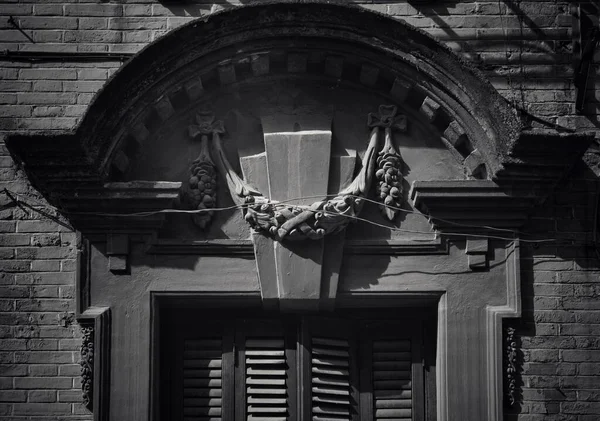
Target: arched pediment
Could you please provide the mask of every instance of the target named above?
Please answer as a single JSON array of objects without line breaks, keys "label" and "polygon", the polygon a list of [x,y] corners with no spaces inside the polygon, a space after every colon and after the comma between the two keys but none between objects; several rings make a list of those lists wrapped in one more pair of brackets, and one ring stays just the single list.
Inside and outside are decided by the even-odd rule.
[{"label": "arched pediment", "polygon": [[[178,130],[185,130],[199,109],[211,108],[217,119],[228,119],[233,114],[260,120],[263,132],[326,129],[328,125],[345,125],[357,121],[360,105],[388,104],[396,106],[409,120],[427,153],[418,152],[421,167],[429,169],[428,175],[414,171],[408,181],[462,180],[492,180],[483,188],[495,188],[505,180],[504,189],[523,179],[552,185],[584,150],[590,137],[550,132],[536,133],[525,129],[513,108],[502,98],[479,71],[425,33],[402,22],[356,7],[307,2],[247,6],[218,13],[176,29],[148,46],[121,68],[97,95],[75,132],[56,135],[49,141],[45,135],[11,135],[8,140],[9,147],[25,165],[34,184],[53,202],[66,210],[84,199],[91,188],[103,191],[89,195],[88,204],[98,198],[107,209],[114,198],[123,207],[167,208],[176,199],[183,175],[176,165],[162,173],[153,169],[167,166],[179,157],[160,153],[163,146],[177,142]],[[426,195],[413,188],[413,199],[429,214],[437,205],[425,203],[432,189],[441,193],[428,183]],[[123,205],[124,190],[145,201]],[[237,139],[236,148],[252,150],[251,141]],[[148,152],[155,153],[155,167],[149,164]],[[439,163],[453,161],[438,174]],[[266,122],[266,115],[276,110],[280,113]],[[134,180],[145,180],[150,183],[122,184]],[[534,201],[545,195],[538,192]]]}]

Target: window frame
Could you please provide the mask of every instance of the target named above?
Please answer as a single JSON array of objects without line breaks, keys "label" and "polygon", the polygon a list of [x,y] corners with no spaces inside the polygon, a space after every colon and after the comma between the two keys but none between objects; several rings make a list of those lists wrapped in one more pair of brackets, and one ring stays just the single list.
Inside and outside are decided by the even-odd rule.
[{"label": "window frame", "polygon": [[[181,307],[181,303],[178,299],[178,304],[173,304],[160,306],[160,316],[155,319],[155,328],[164,330],[166,324],[193,320],[198,317],[210,320],[254,320],[285,319],[286,350],[290,350],[286,344],[293,340],[297,343],[294,352],[285,354],[290,360],[295,359],[297,370],[290,370],[296,374],[295,387],[289,387],[289,421],[312,420],[311,394],[302,391],[310,388],[310,365],[306,361],[310,356],[309,348],[303,345],[311,338],[304,327],[308,323],[301,323],[301,318],[330,318],[353,322],[370,323],[391,317],[397,325],[402,321],[420,321],[423,329],[429,329],[427,334],[419,334],[419,343],[415,342],[413,356],[418,354],[421,361],[417,364],[422,372],[422,378],[419,387],[422,391],[420,403],[413,403],[414,410],[420,414],[415,420],[431,421],[436,419],[435,385],[435,337],[437,318],[435,307],[394,308],[375,309],[361,306],[342,308],[337,311],[329,313],[301,314],[283,314],[276,312],[265,312],[253,302],[236,308],[218,306],[214,308],[194,305]],[[227,416],[231,416],[231,421],[246,419],[245,405],[239,405],[243,410],[236,408],[235,402],[243,396],[245,401],[245,392],[241,396],[239,389],[241,383],[238,379],[240,370],[237,366],[234,370],[235,382],[234,398],[226,401],[224,392],[222,420],[225,421]],[[361,377],[366,375],[363,368],[357,371],[358,382],[354,382],[358,399],[358,415],[351,421],[372,420],[372,403],[367,407],[369,400],[366,396],[364,382]],[[162,415],[159,419],[164,421],[160,396],[160,387],[154,382],[156,399],[154,402],[157,414]],[[161,352],[157,351],[156,361],[160,378],[165,379],[165,365],[160,357]],[[232,350],[231,356],[227,358],[235,359],[233,352],[237,353],[238,362],[244,349],[237,344]],[[158,331],[154,341],[159,350],[160,340]],[[415,375],[416,361],[413,361],[413,379]],[[232,405],[231,409],[227,410],[225,405]],[[226,364],[226,357],[224,353],[223,364]]]}]

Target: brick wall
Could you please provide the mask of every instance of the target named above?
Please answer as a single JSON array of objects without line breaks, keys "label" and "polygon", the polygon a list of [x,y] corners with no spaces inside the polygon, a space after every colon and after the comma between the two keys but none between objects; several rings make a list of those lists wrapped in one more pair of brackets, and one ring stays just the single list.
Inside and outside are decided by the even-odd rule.
[{"label": "brick wall", "polygon": [[[600,419],[600,283],[600,265],[592,245],[598,168],[594,153],[590,153],[568,182],[532,218],[528,231],[559,238],[559,243],[525,247],[523,263],[524,318],[517,327],[522,347],[522,402],[506,419],[590,421]],[[90,419],[80,404],[78,359],[79,329],[73,321],[74,264],[76,252],[75,235],[47,218],[15,207],[0,211],[0,387],[0,419],[45,419],[55,415],[62,419]],[[486,2],[456,1],[435,1],[433,5],[374,0],[352,2],[395,17],[427,31],[467,59],[477,64],[502,94],[532,116],[532,125],[557,124],[577,128],[598,126],[594,68],[591,82],[587,117],[574,115],[575,92],[572,83],[571,2],[550,0],[536,1],[503,0]],[[0,5],[0,50],[23,52],[132,53],[185,22],[237,4],[235,0],[218,2],[196,1],[174,4],[140,0],[63,2],[55,0],[22,1],[4,0]],[[19,130],[61,130],[74,128],[99,88],[121,64],[120,58],[93,63],[84,59],[31,61],[3,58],[0,62],[0,132]],[[14,165],[4,147],[0,151],[0,185],[31,199],[41,199]],[[0,193],[0,206],[10,202]],[[18,30],[9,21],[9,15],[22,30]]]}]

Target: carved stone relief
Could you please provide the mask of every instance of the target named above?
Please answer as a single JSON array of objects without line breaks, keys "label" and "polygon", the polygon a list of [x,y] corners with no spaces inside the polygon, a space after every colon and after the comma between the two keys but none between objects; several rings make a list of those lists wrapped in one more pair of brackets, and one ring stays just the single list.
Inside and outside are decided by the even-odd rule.
[{"label": "carved stone relief", "polygon": [[83,326],[81,329],[83,337],[82,336],[81,355],[81,382],[83,403],[86,408],[93,411],[93,378],[94,356],[94,326]]},{"label": "carved stone relief", "polygon": [[504,355],[506,371],[505,376],[505,399],[508,406],[512,407],[515,405],[517,397],[517,344],[515,336],[516,331],[514,327],[506,327],[505,330],[505,355]]},{"label": "carved stone relief", "polygon": [[[237,174],[224,152],[222,140],[225,130],[223,122],[206,113],[197,114],[197,125],[190,126],[190,134],[193,138],[200,136],[202,144],[200,156],[192,164],[192,175],[188,184],[187,202],[200,212],[194,215],[194,222],[202,228],[206,227],[213,213],[210,209],[216,205],[216,179],[215,166],[226,183],[234,203],[244,211],[244,218],[251,228],[278,241],[285,240],[321,239],[328,234],[339,233],[351,222],[356,220],[368,195],[374,176],[378,179],[377,193],[383,214],[392,221],[395,217],[403,199],[402,176],[402,160],[393,143],[393,130],[407,131],[406,117],[397,113],[397,107],[381,105],[378,113],[369,113],[367,123],[371,130],[367,148],[363,157],[361,168],[348,187],[342,189],[330,199],[319,200],[307,205],[291,204],[292,200],[278,200],[268,197]],[[295,137],[312,137],[316,132],[302,132],[290,133],[270,133],[269,139],[279,136]],[[384,138],[383,147],[378,151],[382,134]],[[209,138],[213,158],[209,153]],[[285,173],[278,176],[285,177]]]},{"label": "carved stone relief", "polygon": [[378,154],[377,160],[378,168],[376,174],[378,182],[376,191],[378,200],[382,203],[380,210],[390,221],[394,220],[399,210],[393,208],[398,208],[402,205],[403,193],[402,160],[393,143],[392,130],[395,129],[405,132],[407,128],[407,121],[405,116],[401,115],[397,115],[397,108],[394,106],[386,106],[382,105],[379,110],[379,118],[371,114],[369,117],[369,125],[381,127],[385,129],[385,142],[383,147]]},{"label": "carved stone relief", "polygon": [[202,229],[206,229],[210,223],[214,213],[211,209],[215,207],[216,203],[217,174],[216,169],[209,152],[209,141],[208,137],[214,133],[224,133],[223,125],[221,121],[214,121],[214,117],[209,113],[201,112],[196,115],[196,125],[189,125],[189,134],[193,139],[200,138],[201,144],[201,150],[199,155],[193,162],[190,168],[191,177],[188,181],[184,200],[193,210],[200,210],[205,212],[196,213],[192,216],[194,223]]}]

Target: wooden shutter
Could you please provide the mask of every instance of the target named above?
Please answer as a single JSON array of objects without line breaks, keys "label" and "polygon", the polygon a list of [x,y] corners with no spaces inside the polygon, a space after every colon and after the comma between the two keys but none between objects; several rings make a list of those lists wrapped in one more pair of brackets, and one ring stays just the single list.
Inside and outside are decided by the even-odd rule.
[{"label": "wooden shutter", "polygon": [[[233,355],[233,323],[225,321],[214,321],[209,324],[188,323],[183,325],[174,316],[172,322],[165,331],[161,348],[162,359],[164,363],[161,373],[161,419],[173,421],[233,421],[234,364]],[[191,314],[186,320],[194,320]]]},{"label": "wooden shutter", "polygon": [[292,325],[290,330],[286,331],[283,322],[275,320],[267,321],[252,320],[238,322],[237,328],[236,341],[238,345],[237,391],[236,396],[236,412],[238,420],[259,421],[287,421],[295,419],[295,392],[296,388],[295,341],[296,330]]},{"label": "wooden shutter", "polygon": [[407,328],[396,323],[384,322],[367,323],[362,330],[361,341],[361,357],[364,364],[361,374],[361,392],[362,418],[377,421],[400,420],[423,420],[424,391],[423,386],[423,367],[421,359],[421,344],[419,328],[419,323]]},{"label": "wooden shutter", "polygon": [[357,383],[356,346],[355,338],[347,324],[339,320],[331,319],[308,319],[306,332],[304,340],[308,349],[309,374],[306,378],[310,378],[310,399],[305,398],[305,402],[310,402],[312,421],[349,421],[357,419]]},{"label": "wooden shutter", "polygon": [[199,420],[208,421],[222,421],[222,399],[223,391],[222,387],[223,349],[223,337],[216,335],[200,339],[190,339],[184,340],[183,364],[183,413],[185,421]]}]

